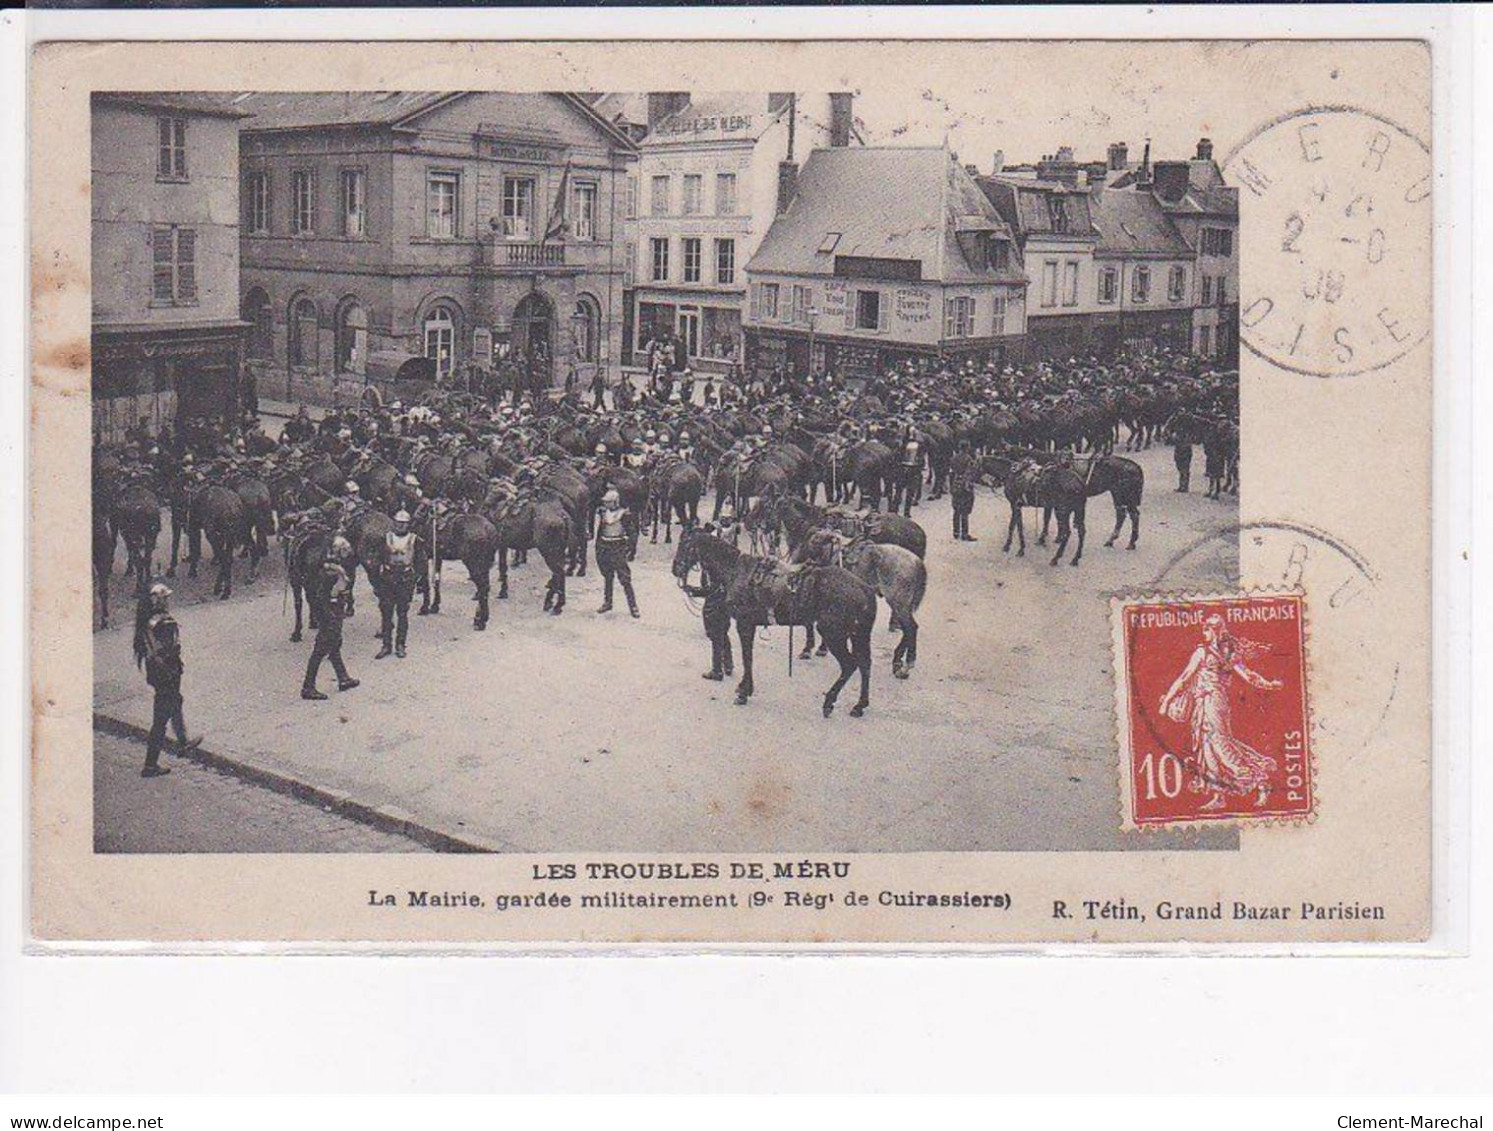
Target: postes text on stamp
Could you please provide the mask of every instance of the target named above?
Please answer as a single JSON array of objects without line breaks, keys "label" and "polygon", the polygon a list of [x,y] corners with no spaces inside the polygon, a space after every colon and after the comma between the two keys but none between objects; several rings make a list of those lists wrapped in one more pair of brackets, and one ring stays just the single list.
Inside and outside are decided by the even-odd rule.
[{"label": "postes text on stamp", "polygon": [[1300,593],[1274,593],[1227,596],[1181,596],[1115,600],[1113,608],[1122,801],[1126,826],[1143,828],[1212,821],[1238,822],[1299,819],[1311,816],[1315,803],[1306,682],[1304,602]]}]

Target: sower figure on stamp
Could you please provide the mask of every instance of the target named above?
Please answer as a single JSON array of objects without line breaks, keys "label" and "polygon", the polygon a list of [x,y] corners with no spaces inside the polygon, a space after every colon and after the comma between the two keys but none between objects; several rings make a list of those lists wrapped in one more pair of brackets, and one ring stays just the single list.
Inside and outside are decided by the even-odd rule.
[{"label": "sower figure on stamp", "polygon": [[[726,677],[734,674],[733,653],[729,635],[731,620],[727,605],[727,586],[730,576],[716,576],[707,563],[701,562],[700,586],[689,586],[686,581],[681,583],[686,592],[693,597],[703,597],[702,619],[704,630],[711,644],[711,668],[701,678],[713,681],[721,681]],[[703,533],[720,535],[720,530],[707,523],[703,528]]]},{"label": "sower figure on stamp", "polygon": [[385,535],[380,583],[378,595],[381,619],[381,647],[374,659],[383,659],[392,652],[400,658],[405,658],[409,623],[409,610],[416,585],[416,564],[420,549],[419,536],[410,530],[411,517],[407,511],[401,509],[393,516],[394,529]]},{"label": "sower figure on stamp", "polygon": [[312,599],[318,602],[317,634],[304,678],[300,697],[307,700],[324,700],[328,697],[318,690],[316,683],[322,659],[329,659],[337,676],[339,690],[346,691],[358,686],[360,682],[349,675],[341,655],[342,621],[349,614],[351,582],[343,563],[352,558],[352,547],[345,538],[338,536],[333,540],[330,553],[322,568],[322,574]]},{"label": "sower figure on stamp", "polygon": [[168,610],[169,588],[158,581],[141,597],[137,609],[134,649],[138,668],[143,662],[148,683],[154,690],[153,714],[142,777],[153,777],[168,774],[170,770],[159,765],[159,756],[164,744],[168,722],[174,727],[180,750],[185,751],[200,746],[201,738],[188,738],[184,722],[181,683],[184,666],[181,654],[179,626]]},{"label": "sower figure on stamp", "polygon": [[640,615],[634,592],[628,559],[628,551],[632,538],[636,537],[637,520],[626,507],[621,505],[619,492],[613,487],[605,492],[597,517],[595,533],[597,564],[602,573],[604,581],[604,600],[597,613],[606,613],[612,610],[614,578],[621,582],[632,616],[637,619]]},{"label": "sower figure on stamp", "polygon": [[969,521],[974,505],[976,483],[978,475],[978,464],[970,450],[969,441],[960,441],[958,449],[950,463],[949,472],[950,491],[953,511],[953,536],[955,540],[971,542],[978,540],[969,533]]},{"label": "sower figure on stamp", "polygon": [[1190,766],[1195,774],[1189,788],[1194,792],[1211,792],[1212,796],[1200,809],[1213,810],[1225,807],[1224,792],[1241,796],[1257,791],[1256,807],[1266,805],[1270,773],[1277,768],[1276,760],[1254,749],[1235,735],[1230,718],[1230,686],[1235,676],[1260,691],[1281,689],[1282,681],[1270,679],[1247,667],[1245,661],[1267,649],[1229,633],[1222,616],[1213,613],[1203,624],[1203,641],[1195,649],[1187,665],[1159,702],[1159,711],[1174,722],[1188,722],[1191,732]]}]

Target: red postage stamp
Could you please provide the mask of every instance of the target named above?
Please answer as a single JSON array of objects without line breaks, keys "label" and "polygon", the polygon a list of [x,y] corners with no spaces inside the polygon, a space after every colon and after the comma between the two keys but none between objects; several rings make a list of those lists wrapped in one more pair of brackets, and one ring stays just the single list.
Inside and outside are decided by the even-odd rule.
[{"label": "red postage stamp", "polygon": [[1315,798],[1307,694],[1304,605],[1299,593],[1223,596],[1185,596],[1114,600],[1113,616],[1122,798],[1126,826],[1143,828],[1212,821],[1237,822],[1307,818],[1314,812]]}]

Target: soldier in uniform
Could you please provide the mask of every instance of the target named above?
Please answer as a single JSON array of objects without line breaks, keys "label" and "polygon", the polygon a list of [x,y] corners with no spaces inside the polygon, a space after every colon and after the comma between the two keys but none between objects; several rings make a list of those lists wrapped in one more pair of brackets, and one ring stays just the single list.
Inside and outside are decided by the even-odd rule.
[{"label": "soldier in uniform", "polygon": [[902,513],[905,517],[910,517],[911,508],[920,493],[922,474],[922,462],[923,458],[917,432],[909,425],[905,434],[900,461],[900,469],[902,480],[899,490]]},{"label": "soldier in uniform", "polygon": [[604,600],[597,613],[606,613],[612,610],[614,578],[621,583],[633,618],[640,617],[628,562],[628,552],[631,539],[636,536],[637,520],[628,509],[621,505],[619,492],[611,487],[604,494],[597,516],[594,536],[596,543],[596,561],[604,580]]},{"label": "soldier in uniform", "polygon": [[[685,585],[686,591],[692,596],[704,598],[702,613],[703,628],[711,644],[711,668],[701,676],[705,679],[718,682],[733,674],[733,653],[729,638],[730,616],[727,610],[727,585],[730,577],[717,577],[702,562],[700,585],[696,587]],[[724,529],[707,524],[702,528],[704,533],[730,538]]]},{"label": "soldier in uniform", "polygon": [[174,729],[182,752],[199,747],[202,738],[189,738],[184,724],[181,682],[184,666],[181,655],[179,626],[167,609],[172,590],[159,581],[152,585],[137,607],[136,629],[134,648],[138,666],[144,665],[148,683],[154,690],[152,727],[149,734],[142,778],[168,775],[170,769],[159,765],[159,756],[164,744],[168,721]]},{"label": "soldier in uniform", "polygon": [[415,568],[419,538],[410,528],[411,516],[406,510],[400,510],[393,517],[394,529],[385,535],[385,550],[379,596],[382,646],[374,659],[383,659],[393,651],[398,658],[406,657],[409,609],[416,585]]},{"label": "soldier in uniform", "polygon": [[1193,456],[1193,445],[1190,439],[1179,436],[1174,439],[1174,463],[1178,473],[1178,486],[1174,493],[1188,493],[1190,489],[1190,474]]},{"label": "soldier in uniform", "polygon": [[978,540],[969,533],[969,520],[974,504],[978,465],[970,449],[969,441],[962,440],[950,464],[949,473],[950,489],[953,511],[953,538],[957,540],[972,542]]},{"label": "soldier in uniform", "polygon": [[320,602],[317,612],[318,630],[303,682],[301,697],[306,700],[324,700],[328,697],[316,688],[317,675],[323,659],[329,659],[337,676],[339,690],[344,691],[357,687],[360,683],[348,673],[341,654],[342,622],[349,612],[351,583],[343,563],[352,557],[351,544],[340,535],[333,540],[330,553],[322,567],[322,574],[315,591],[315,599]]}]

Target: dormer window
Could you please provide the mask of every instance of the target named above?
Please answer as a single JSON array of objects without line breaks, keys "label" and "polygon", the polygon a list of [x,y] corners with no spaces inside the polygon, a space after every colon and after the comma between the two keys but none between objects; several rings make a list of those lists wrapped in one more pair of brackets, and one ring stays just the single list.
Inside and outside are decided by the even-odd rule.
[{"label": "dormer window", "polygon": [[991,240],[989,249],[990,261],[990,267],[997,272],[1003,272],[1009,269],[1010,263],[1010,243],[1006,240],[997,238]]},{"label": "dormer window", "polygon": [[841,233],[837,232],[827,232],[824,238],[818,249],[819,254],[832,254],[835,250],[841,237]]},{"label": "dormer window", "polygon": [[1060,195],[1052,194],[1048,196],[1048,200],[1051,229],[1055,234],[1066,234],[1069,230],[1069,220],[1065,199]]}]

